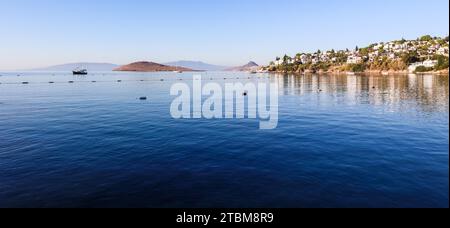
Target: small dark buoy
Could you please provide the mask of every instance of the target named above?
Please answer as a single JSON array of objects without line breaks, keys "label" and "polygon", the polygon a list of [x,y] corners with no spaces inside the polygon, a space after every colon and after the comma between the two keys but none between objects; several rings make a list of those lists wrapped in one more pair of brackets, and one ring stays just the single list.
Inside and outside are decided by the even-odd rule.
[{"label": "small dark buoy", "polygon": [[245,92],[244,91],[243,96],[247,96],[248,94],[249,93]]},{"label": "small dark buoy", "polygon": [[67,82],[71,84],[75,82],[73,81],[69,81],[70,82]]},{"label": "small dark buoy", "polygon": [[140,97],[139,100],[144,101],[142,100],[147,100],[147,97]]},{"label": "small dark buoy", "polygon": [[144,82],[144,80],[139,80],[142,82]]},{"label": "small dark buoy", "polygon": [[92,81],[92,83],[96,83],[96,81]]},{"label": "small dark buoy", "polygon": [[49,84],[54,84],[54,82],[52,81],[50,81]]},{"label": "small dark buoy", "polygon": [[159,80],[162,81],[164,81],[164,79]]},{"label": "small dark buoy", "polygon": [[22,84],[29,84],[29,82],[22,82]]},{"label": "small dark buoy", "polygon": [[118,83],[119,81],[119,83],[123,81],[121,80],[117,80]]}]

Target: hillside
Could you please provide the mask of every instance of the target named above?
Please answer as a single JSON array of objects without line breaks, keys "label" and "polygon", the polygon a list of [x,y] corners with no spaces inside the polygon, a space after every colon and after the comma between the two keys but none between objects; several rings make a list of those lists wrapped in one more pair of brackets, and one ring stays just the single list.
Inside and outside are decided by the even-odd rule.
[{"label": "hillside", "polygon": [[356,46],[356,49],[318,51],[313,53],[306,53],[300,52],[293,57],[286,55],[282,58],[278,57],[268,66],[264,67],[265,71],[276,72],[294,72],[298,73],[317,72],[331,72],[335,73],[344,72],[353,72],[358,73],[362,72],[373,73],[387,73],[391,72],[406,73],[437,72],[448,72],[449,64],[449,38],[434,37],[426,35],[413,40],[409,40],[403,39],[385,42],[375,43],[363,48]]}]

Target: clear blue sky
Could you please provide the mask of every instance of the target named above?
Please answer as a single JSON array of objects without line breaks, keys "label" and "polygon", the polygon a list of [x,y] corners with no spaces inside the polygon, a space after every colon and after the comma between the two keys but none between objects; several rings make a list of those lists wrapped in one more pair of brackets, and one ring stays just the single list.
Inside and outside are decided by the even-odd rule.
[{"label": "clear blue sky", "polygon": [[258,0],[166,0],[162,1],[126,0],[0,0],[0,69],[6,70],[31,68],[70,62],[88,61],[93,62],[109,62],[123,64],[138,60],[146,60],[160,62],[179,60],[199,60],[215,64],[230,65],[241,65],[251,60],[264,64],[279,55],[316,50],[353,48],[357,45],[363,46],[373,42],[404,38],[415,38],[424,34],[430,34],[434,36],[447,36],[449,32],[449,0],[443,0]]}]

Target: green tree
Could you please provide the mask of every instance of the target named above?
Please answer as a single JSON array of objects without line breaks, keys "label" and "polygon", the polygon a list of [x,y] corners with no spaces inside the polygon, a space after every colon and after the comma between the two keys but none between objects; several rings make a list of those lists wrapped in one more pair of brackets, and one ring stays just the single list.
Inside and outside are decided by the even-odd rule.
[{"label": "green tree", "polygon": [[413,63],[419,62],[420,60],[419,56],[417,52],[411,52],[403,54],[401,58],[404,63],[409,65]]},{"label": "green tree", "polygon": [[441,70],[448,69],[449,67],[449,57],[447,56],[438,55],[436,58],[438,62],[435,67],[435,70]]},{"label": "green tree", "polygon": [[434,39],[429,35],[424,35],[426,36],[422,36],[420,39],[420,41],[430,41]]}]

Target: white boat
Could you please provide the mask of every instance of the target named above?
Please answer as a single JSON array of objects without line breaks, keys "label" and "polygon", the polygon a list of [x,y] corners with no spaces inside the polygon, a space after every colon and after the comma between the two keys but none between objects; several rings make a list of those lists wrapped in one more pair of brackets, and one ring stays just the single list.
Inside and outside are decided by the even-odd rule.
[{"label": "white boat", "polygon": [[73,73],[73,75],[87,75],[88,73],[89,72],[85,69],[76,69],[72,71]]}]

